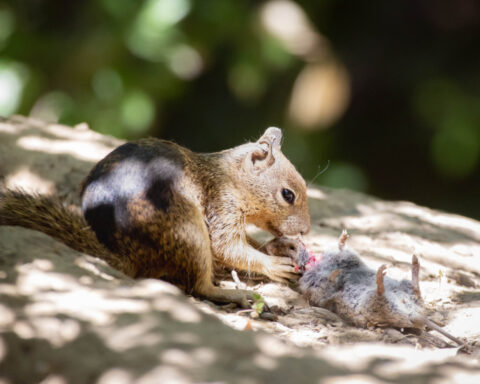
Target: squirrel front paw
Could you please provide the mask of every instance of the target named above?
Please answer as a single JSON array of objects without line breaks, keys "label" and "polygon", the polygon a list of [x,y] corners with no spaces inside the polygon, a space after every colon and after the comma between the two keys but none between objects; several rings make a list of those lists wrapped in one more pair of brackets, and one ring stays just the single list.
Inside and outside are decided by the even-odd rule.
[{"label": "squirrel front paw", "polygon": [[283,283],[293,282],[299,279],[299,275],[294,266],[293,260],[288,257],[276,256],[272,256],[270,255],[265,258],[264,269],[263,273],[271,280]]}]

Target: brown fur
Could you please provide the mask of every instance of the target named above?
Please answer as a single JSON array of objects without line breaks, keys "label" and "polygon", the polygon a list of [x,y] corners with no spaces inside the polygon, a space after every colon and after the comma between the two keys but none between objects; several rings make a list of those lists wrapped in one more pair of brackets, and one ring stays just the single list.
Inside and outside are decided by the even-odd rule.
[{"label": "brown fur", "polygon": [[[172,143],[156,139],[145,139],[119,147],[96,165],[84,183],[82,194],[83,211],[87,221],[77,213],[63,207],[55,198],[35,196],[9,190],[0,194],[0,225],[17,225],[42,231],[76,249],[104,259],[116,268],[133,277],[151,277],[167,280],[196,295],[222,302],[235,302],[245,305],[249,292],[237,290],[223,290],[212,284],[214,262],[227,267],[263,274],[275,281],[286,281],[295,275],[289,258],[268,255],[254,248],[245,231],[245,224],[252,223],[278,236],[306,233],[310,228],[305,182],[281,151],[281,130],[270,127],[259,140],[217,153],[199,154]],[[284,188],[290,189],[296,196],[292,205],[281,196]]]}]

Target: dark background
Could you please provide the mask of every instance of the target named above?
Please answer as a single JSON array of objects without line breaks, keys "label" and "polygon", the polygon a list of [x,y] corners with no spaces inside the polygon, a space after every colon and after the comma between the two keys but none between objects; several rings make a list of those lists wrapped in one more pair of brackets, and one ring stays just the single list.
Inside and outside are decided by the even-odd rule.
[{"label": "dark background", "polygon": [[280,1],[202,0],[108,0],[86,1],[45,0],[14,0],[0,2],[0,115],[23,114],[67,124],[87,122],[93,130],[129,139],[150,135],[174,140],[197,151],[216,151],[259,137],[266,127],[273,125],[283,128],[285,133],[284,150],[308,181],[331,160],[329,168],[314,180],[318,184],[364,191],[383,198],[412,200],[417,203],[480,218],[480,3],[475,0],[438,1],[430,0],[353,2],[340,0]]}]

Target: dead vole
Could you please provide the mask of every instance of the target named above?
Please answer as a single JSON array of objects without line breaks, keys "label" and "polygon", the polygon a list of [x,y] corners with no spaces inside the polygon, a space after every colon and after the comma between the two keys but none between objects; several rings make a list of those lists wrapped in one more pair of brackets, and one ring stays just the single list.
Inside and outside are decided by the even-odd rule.
[{"label": "dead vole", "polygon": [[[301,292],[305,294],[310,304],[328,309],[336,313],[349,323],[363,328],[375,326],[380,327],[413,328],[422,329],[427,326],[439,332],[460,345],[465,343],[451,335],[427,318],[419,286],[419,273],[420,265],[417,256],[412,256],[412,276],[411,281],[407,280],[397,281],[385,275],[386,265],[381,265],[376,272],[369,268],[354,251],[346,248],[345,244],[348,237],[347,232],[343,231],[340,237],[338,249],[328,251],[319,256],[314,255],[299,241],[295,250],[298,268],[304,272],[299,282]],[[279,255],[283,242],[288,250],[282,253],[290,255],[295,247],[290,240],[276,239],[270,245]]]}]

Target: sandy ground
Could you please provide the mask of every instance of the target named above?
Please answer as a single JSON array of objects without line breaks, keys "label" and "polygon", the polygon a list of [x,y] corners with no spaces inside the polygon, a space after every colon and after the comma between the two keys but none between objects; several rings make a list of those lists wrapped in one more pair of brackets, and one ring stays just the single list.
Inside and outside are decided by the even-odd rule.
[{"label": "sandy ground", "polygon": [[[272,310],[274,320],[255,319],[231,306],[221,306],[187,297],[174,287],[161,281],[129,279],[97,259],[74,251],[42,234],[20,228],[0,227],[0,383],[86,383],[227,382],[250,383],[278,382],[359,383],[404,382],[447,383],[480,383],[480,223],[471,219],[436,211],[407,202],[389,202],[349,191],[310,188],[309,193],[313,231],[305,238],[308,247],[318,254],[335,246],[341,229],[347,228],[352,236],[348,243],[372,269],[386,263],[389,276],[400,279],[409,277],[411,256],[415,253],[421,262],[420,287],[430,317],[468,345],[462,348],[435,332],[388,329],[361,329],[349,326],[331,312],[309,306],[303,297],[290,287],[249,279],[248,286],[263,296]],[[71,128],[18,117],[13,120],[0,122],[0,184],[11,187],[20,186],[28,190],[59,195],[67,204],[78,205],[79,185],[93,164],[121,142],[96,134],[83,125]],[[260,241],[268,239],[264,233],[254,232]],[[234,286],[233,281],[221,281],[223,286]]]}]

